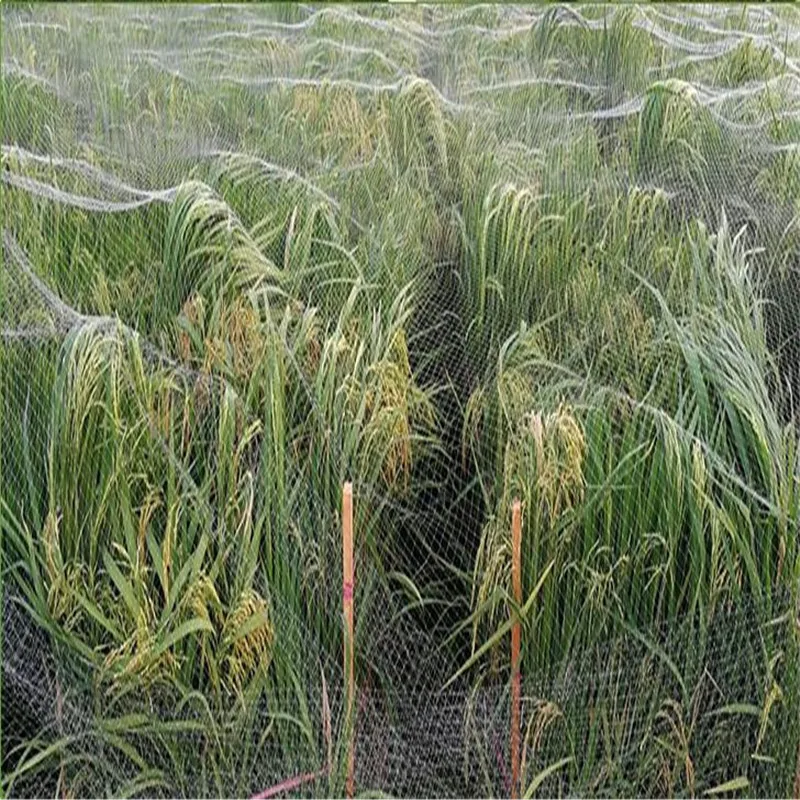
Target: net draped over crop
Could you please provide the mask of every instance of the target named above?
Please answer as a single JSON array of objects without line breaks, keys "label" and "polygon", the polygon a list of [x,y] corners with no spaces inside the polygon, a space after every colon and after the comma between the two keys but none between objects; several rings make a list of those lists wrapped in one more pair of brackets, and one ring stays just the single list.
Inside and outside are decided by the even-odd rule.
[{"label": "net draped over crop", "polygon": [[[7,796],[338,796],[345,792],[349,747],[353,742],[356,794],[404,796],[788,795],[800,787],[800,704],[797,591],[800,567],[800,11],[790,6],[421,6],[5,5],[2,10],[2,269],[0,275],[0,522],[3,576],[1,789]],[[354,705],[348,715],[342,575],[342,486],[353,484],[355,558]],[[510,778],[510,628],[521,624],[520,787]],[[512,503],[522,501],[521,603],[512,595]]]}]

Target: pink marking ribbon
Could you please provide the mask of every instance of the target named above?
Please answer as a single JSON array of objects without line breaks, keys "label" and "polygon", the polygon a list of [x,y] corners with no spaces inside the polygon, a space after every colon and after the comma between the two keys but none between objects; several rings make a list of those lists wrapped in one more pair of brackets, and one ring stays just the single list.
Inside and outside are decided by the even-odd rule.
[{"label": "pink marking ribbon", "polygon": [[345,602],[352,601],[353,597],[353,582],[345,582],[343,586],[343,601]]},{"label": "pink marking ribbon", "polygon": [[253,796],[250,800],[266,800],[284,792],[289,791],[298,787],[305,783],[315,780],[326,775],[329,770],[326,768],[316,773],[307,773],[288,779],[265,790],[261,793]]}]

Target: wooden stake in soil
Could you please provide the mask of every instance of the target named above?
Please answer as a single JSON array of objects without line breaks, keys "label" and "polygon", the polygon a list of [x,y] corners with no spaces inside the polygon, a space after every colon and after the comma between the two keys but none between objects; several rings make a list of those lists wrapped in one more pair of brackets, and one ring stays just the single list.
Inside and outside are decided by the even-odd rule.
[{"label": "wooden stake in soil", "polygon": [[[511,655],[512,675],[511,698],[511,797],[515,800],[519,799],[520,765],[520,713],[521,691],[520,660],[521,628],[518,617],[511,628]],[[512,514],[512,584],[514,599],[518,606],[522,606],[521,567],[521,508],[519,500],[514,500]]]},{"label": "wooden stake in soil", "polygon": [[344,645],[344,668],[347,679],[347,722],[350,730],[348,748],[348,761],[346,785],[346,796],[351,799],[354,794],[354,748],[353,743],[354,721],[353,717],[355,688],[354,675],[354,609],[353,605],[354,583],[352,483],[346,482],[343,488],[342,517],[343,543],[343,607],[346,627]]}]

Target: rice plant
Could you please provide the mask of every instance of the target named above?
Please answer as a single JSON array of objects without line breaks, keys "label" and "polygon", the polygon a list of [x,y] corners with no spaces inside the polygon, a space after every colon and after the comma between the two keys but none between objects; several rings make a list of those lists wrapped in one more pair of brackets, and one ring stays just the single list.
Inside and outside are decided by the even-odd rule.
[{"label": "rice plant", "polygon": [[[507,794],[508,631],[521,622],[523,688],[521,795],[787,795],[797,776],[797,586],[800,579],[797,332],[800,195],[797,113],[798,20],[796,10],[643,7],[266,7],[9,7],[3,9],[3,266],[0,275],[0,514],[6,645],[3,660],[3,789],[4,794],[246,796],[268,789],[330,795],[346,791],[350,739],[356,736],[356,782],[363,791],[427,795]],[[344,481],[354,482],[356,584],[342,586],[341,496]],[[355,717],[347,716],[342,596],[355,592]],[[511,507],[522,501],[522,604],[511,597]]]}]

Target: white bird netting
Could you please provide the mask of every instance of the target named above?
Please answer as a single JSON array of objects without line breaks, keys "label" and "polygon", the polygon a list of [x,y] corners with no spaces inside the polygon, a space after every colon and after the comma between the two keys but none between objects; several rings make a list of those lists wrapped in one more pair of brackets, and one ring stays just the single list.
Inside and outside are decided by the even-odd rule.
[{"label": "white bird netting", "polygon": [[[4,796],[324,796],[345,794],[352,742],[355,794],[403,796],[590,796],[786,795],[800,791],[800,702],[797,594],[800,564],[800,11],[791,6],[368,6],[6,5],[2,6],[2,269],[0,275],[0,528],[3,572],[2,789]],[[343,659],[342,486],[353,483],[355,556],[354,707],[349,716]],[[510,628],[521,625],[520,781],[513,780]],[[522,501],[521,600],[512,591],[512,503]]]}]

